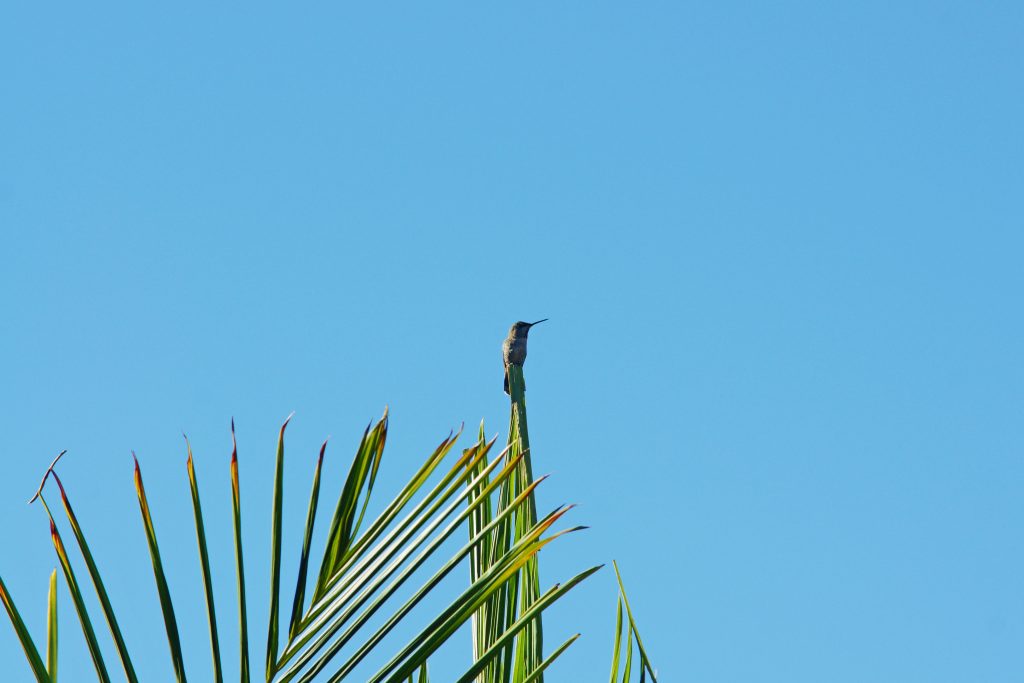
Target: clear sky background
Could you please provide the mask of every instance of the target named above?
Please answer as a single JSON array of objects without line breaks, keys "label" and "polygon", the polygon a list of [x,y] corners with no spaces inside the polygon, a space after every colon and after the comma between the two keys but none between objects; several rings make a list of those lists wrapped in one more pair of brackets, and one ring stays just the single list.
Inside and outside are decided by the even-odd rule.
[{"label": "clear sky background", "polygon": [[[1018,2],[393,3],[215,7],[208,3],[68,5],[17,2],[0,11],[0,225],[2,254],[0,571],[37,636],[43,635],[46,580],[55,562],[42,509],[24,505],[53,455],[71,449],[60,469],[105,572],[144,681],[170,681],[170,664],[132,482],[131,448],[140,455],[194,681],[209,680],[207,635],[180,432],[192,437],[209,525],[229,678],[234,678],[236,633],[228,487],[229,419],[238,421],[256,664],[263,659],[271,465],[277,427],[295,409],[287,447],[286,583],[292,576],[316,446],[331,433],[324,495],[335,493],[363,426],[389,404],[393,425],[379,490],[383,500],[450,428],[486,419],[489,434],[505,433],[508,402],[501,390],[500,343],[512,321],[550,317],[533,335],[526,372],[535,468],[554,475],[539,492],[541,509],[578,501],[572,520],[593,528],[541,556],[545,585],[591,563],[620,560],[646,643],[665,682],[1010,682],[1024,678],[1024,326],[1021,315],[1024,245],[1024,5]],[[552,672],[551,681],[603,680],[607,673],[616,595],[607,569],[580,588],[546,621],[549,643],[580,629],[585,635]],[[90,679],[88,656],[62,586],[63,672],[73,681]],[[14,632],[0,622],[0,658],[6,682],[29,680]],[[469,645],[466,635],[434,665],[441,683],[465,662]],[[117,665],[98,611],[93,612],[111,665]]]}]

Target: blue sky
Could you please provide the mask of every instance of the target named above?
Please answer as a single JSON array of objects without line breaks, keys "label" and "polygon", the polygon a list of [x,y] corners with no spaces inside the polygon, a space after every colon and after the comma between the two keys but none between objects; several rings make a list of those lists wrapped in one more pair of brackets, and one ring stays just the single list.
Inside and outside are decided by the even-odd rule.
[{"label": "blue sky", "polygon": [[[597,561],[620,560],[649,650],[666,682],[1017,682],[1024,670],[1024,422],[1023,228],[1024,10],[1019,3],[563,3],[376,3],[371,6],[58,6],[11,3],[0,12],[0,232],[3,244],[0,409],[5,469],[0,494],[5,533],[0,572],[36,634],[43,633],[46,580],[54,562],[42,509],[24,505],[53,454],[71,449],[60,470],[120,607],[144,680],[169,680],[169,661],[131,481],[131,448],[139,454],[164,552],[181,551],[168,570],[194,681],[209,676],[206,633],[180,432],[192,438],[212,539],[224,644],[235,644],[227,471],[230,417],[238,422],[256,634],[264,627],[271,466],[276,429],[290,411],[285,550],[297,546],[316,446],[331,433],[326,474],[336,486],[366,422],[390,405],[393,426],[380,487],[384,498],[450,428],[485,420],[492,435],[507,427],[498,347],[512,320],[551,317],[533,336],[526,370],[535,469],[554,474],[539,492],[541,508],[577,501],[573,519],[593,528],[541,557],[545,584]],[[580,629],[585,635],[553,670],[552,680],[597,680],[606,674],[614,615],[614,579],[606,569],[582,587],[546,623],[550,641]],[[62,670],[88,679],[88,656],[64,593]],[[0,657],[8,680],[29,680],[13,631],[0,624]],[[441,682],[466,660],[465,639],[434,664]]]}]

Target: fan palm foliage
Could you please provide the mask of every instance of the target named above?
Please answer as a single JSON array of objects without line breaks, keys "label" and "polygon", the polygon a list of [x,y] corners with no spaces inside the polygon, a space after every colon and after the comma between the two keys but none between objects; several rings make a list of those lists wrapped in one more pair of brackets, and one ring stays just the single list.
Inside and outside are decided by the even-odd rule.
[{"label": "fan palm foliage", "polygon": [[[537,563],[538,550],[581,527],[555,528],[572,506],[561,506],[538,518],[534,491],[545,479],[533,480],[521,367],[512,366],[510,376],[512,402],[508,443],[498,454],[481,425],[477,441],[457,455],[452,452],[460,433],[444,437],[375,518],[366,517],[388,436],[388,411],[364,430],[337,499],[322,551],[312,557],[312,536],[318,520],[325,441],[316,460],[294,587],[286,586],[281,570],[285,432],[291,416],[281,425],[276,448],[270,534],[271,564],[265,658],[259,677],[277,683],[354,680],[356,674],[373,683],[428,683],[427,661],[462,625],[472,622],[473,661],[458,683],[541,683],[546,669],[580,636],[575,633],[546,656],[542,646],[541,614],[601,567],[593,566],[542,592]],[[47,480],[54,479],[66,521],[80,553],[127,682],[137,683],[138,677],[98,567],[56,468],[63,451],[47,469],[36,495],[49,518],[53,546],[99,681],[108,682],[116,668],[105,662],[81,586],[46,495]],[[187,681],[178,624],[139,461],[134,459],[134,481],[175,680]],[[219,641],[216,599],[225,597],[214,590],[196,464],[186,436],[186,471],[191,495],[210,640],[212,676],[217,683],[224,681],[223,658],[230,656]],[[45,660],[0,578],[0,596],[36,681],[52,683],[57,680],[57,570],[50,577]],[[236,566],[240,680],[249,682],[258,668],[250,661],[238,449],[232,420],[230,473]],[[620,580],[620,596],[612,680],[618,680],[624,604],[628,618],[623,682],[629,680],[634,642],[639,650],[641,680],[656,676],[644,651]],[[458,568],[469,565],[469,583],[457,596],[446,595],[438,586]],[[419,628],[407,642],[396,641],[396,628],[407,623]]]}]

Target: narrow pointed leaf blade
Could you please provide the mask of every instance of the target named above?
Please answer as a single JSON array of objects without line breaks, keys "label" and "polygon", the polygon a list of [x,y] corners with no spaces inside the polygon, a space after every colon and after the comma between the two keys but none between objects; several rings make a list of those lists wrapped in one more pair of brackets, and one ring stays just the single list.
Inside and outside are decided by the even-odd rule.
[{"label": "narrow pointed leaf blade", "polygon": [[3,603],[29,664],[38,683],[50,683],[50,678],[33,640],[16,607],[1,577],[0,579],[0,599]]},{"label": "narrow pointed leaf blade", "polygon": [[52,683],[56,683],[57,677],[58,627],[57,592],[57,572],[55,568],[51,574],[49,582],[47,618],[47,670]]},{"label": "narrow pointed leaf blade", "polygon": [[280,430],[276,456],[272,514],[270,587],[271,588],[266,656],[266,676],[268,681],[272,679],[275,670],[278,652],[278,640],[280,593],[281,546],[283,505],[284,441],[285,430],[291,418],[291,414],[285,421]]},{"label": "narrow pointed leaf blade", "polygon": [[234,419],[231,423],[232,447],[232,452],[230,464],[230,470],[232,490],[232,502],[237,576],[239,613],[240,657],[240,679],[242,683],[249,683],[250,679],[247,616],[241,518],[239,475],[238,474],[237,444],[235,433]]},{"label": "narrow pointed leaf blade", "polygon": [[523,683],[535,683],[547,668],[551,664],[582,635],[578,633],[572,636],[543,661],[538,668],[523,681]]},{"label": "narrow pointed leaf blade", "polygon": [[615,638],[613,646],[612,661],[610,683],[615,683],[618,675],[622,636],[623,618],[622,602],[621,597],[617,600],[617,608],[615,634]]},{"label": "narrow pointed leaf blade", "polygon": [[627,641],[626,657],[623,672],[622,683],[629,683],[631,673],[633,652],[633,632],[631,630],[627,632],[626,642]]},{"label": "narrow pointed leaf blade", "polygon": [[312,536],[315,524],[316,514],[318,506],[321,473],[327,442],[326,440],[321,447],[314,474],[302,550],[301,552],[289,628],[289,640],[294,639],[299,629],[305,597],[309,556]]},{"label": "narrow pointed leaf blade", "polygon": [[186,437],[186,443],[188,452],[187,467],[195,521],[198,547],[200,557],[210,634],[214,679],[216,683],[222,683],[223,677],[221,658],[212,580],[204,523],[196,475],[193,460],[191,448]]},{"label": "narrow pointed leaf blade", "polygon": [[157,538],[144,487],[140,468],[136,458],[134,476],[136,490],[150,554],[162,612],[175,675],[179,683],[184,683],[186,679],[177,623],[165,574],[158,545]]}]

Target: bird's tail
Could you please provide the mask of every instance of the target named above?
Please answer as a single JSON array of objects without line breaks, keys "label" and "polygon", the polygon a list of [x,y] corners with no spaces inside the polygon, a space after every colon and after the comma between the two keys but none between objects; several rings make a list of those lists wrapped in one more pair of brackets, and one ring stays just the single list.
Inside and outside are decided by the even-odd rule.
[{"label": "bird's tail", "polygon": [[509,379],[507,366],[506,365],[504,375],[504,392],[508,395],[510,395]]}]

